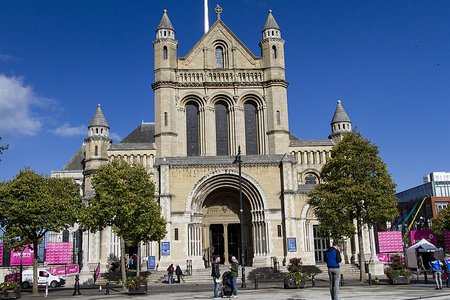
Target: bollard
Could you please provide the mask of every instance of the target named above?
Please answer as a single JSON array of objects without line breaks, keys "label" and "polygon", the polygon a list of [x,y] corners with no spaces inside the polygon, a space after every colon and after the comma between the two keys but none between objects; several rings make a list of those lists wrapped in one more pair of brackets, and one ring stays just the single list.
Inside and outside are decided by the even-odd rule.
[{"label": "bollard", "polygon": [[110,291],[108,290],[110,290],[109,285],[109,281],[107,281],[105,287],[105,295],[109,295]]},{"label": "bollard", "polygon": [[424,276],[425,284],[429,283],[428,282],[427,273],[425,269],[424,272]]},{"label": "bollard", "polygon": [[48,297],[48,282],[46,282],[45,288],[45,292],[44,297]]},{"label": "bollard", "polygon": [[255,276],[255,289],[258,289],[257,276]]},{"label": "bollard", "polygon": [[368,272],[368,282],[369,286],[372,285],[372,278],[370,277],[372,277],[370,272],[369,274]]},{"label": "bollard", "polygon": [[74,288],[73,296],[77,295],[81,295],[80,291],[79,276],[80,275],[76,275],[75,279],[75,283]]},{"label": "bollard", "polygon": [[343,286],[344,284],[344,278],[343,274],[340,274],[340,284],[338,285]]},{"label": "bollard", "polygon": [[311,284],[312,282],[312,287],[315,287],[316,283],[315,279],[315,275],[312,275]]}]

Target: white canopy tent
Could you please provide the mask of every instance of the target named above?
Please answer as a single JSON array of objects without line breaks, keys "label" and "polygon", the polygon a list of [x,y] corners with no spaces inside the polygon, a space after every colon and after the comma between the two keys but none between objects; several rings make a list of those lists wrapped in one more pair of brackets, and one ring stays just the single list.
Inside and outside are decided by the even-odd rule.
[{"label": "white canopy tent", "polygon": [[[418,255],[421,253],[437,253],[439,258],[443,260],[443,249],[441,248],[437,248],[436,246],[429,242],[425,239],[422,239],[410,247],[406,250],[406,263],[408,268],[418,268],[417,261],[418,263]],[[427,262],[424,261],[425,267]]]}]

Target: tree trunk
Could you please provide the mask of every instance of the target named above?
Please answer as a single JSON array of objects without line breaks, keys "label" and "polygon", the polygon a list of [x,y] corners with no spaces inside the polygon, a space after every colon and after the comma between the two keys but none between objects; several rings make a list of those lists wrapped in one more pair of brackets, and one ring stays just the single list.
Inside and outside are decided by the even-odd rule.
[{"label": "tree trunk", "polygon": [[141,262],[141,244],[139,241],[137,249],[137,253],[136,270],[136,276],[138,276],[138,278],[140,274]]},{"label": "tree trunk", "polygon": [[34,253],[33,258],[34,256],[33,263],[33,277],[32,294],[33,296],[37,296],[38,294],[38,241],[34,240],[36,241],[33,241],[33,249]]},{"label": "tree trunk", "polygon": [[360,276],[360,282],[365,282],[366,278],[365,265],[365,257],[363,241],[362,234],[362,221],[358,216],[357,218],[357,232],[358,240],[359,256]]},{"label": "tree trunk", "polygon": [[127,288],[125,287],[126,277],[126,271],[125,252],[125,242],[123,238],[120,238],[121,256],[121,272],[123,288],[123,291],[127,291]]}]

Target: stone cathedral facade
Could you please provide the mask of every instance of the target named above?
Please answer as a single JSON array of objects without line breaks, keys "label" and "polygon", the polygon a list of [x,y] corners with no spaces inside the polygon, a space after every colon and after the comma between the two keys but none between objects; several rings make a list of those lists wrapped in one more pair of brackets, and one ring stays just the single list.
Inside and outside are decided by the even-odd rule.
[{"label": "stone cathedral facade", "polygon": [[[195,269],[209,265],[212,255],[220,255],[224,264],[233,255],[241,259],[241,249],[245,254],[246,264],[250,266],[269,266],[273,257],[284,263],[291,257],[301,257],[305,264],[321,263],[329,241],[319,235],[313,209],[307,204],[307,194],[316,184],[320,184],[320,170],[330,157],[331,150],[344,132],[351,131],[351,123],[339,100],[331,124],[331,132],[329,138],[316,140],[302,140],[294,136],[289,130],[287,89],[288,83],[285,77],[284,41],[281,30],[270,10],[263,28],[260,42],[261,56],[254,55],[223,22],[219,10],[214,24],[185,56],[178,56],[175,30],[165,10],[157,28],[154,42],[155,80],[153,84],[155,108],[154,123],[142,123],[120,143],[112,144],[109,135],[110,127],[99,105],[90,124],[84,145],[61,172],[54,172],[53,176],[79,175],[82,182],[83,195],[87,199],[93,195],[91,180],[99,166],[113,159],[122,159],[145,166],[155,183],[159,202],[168,225],[165,240],[142,246],[142,257],[155,256],[160,269],[172,263],[184,266],[189,259]],[[92,266],[99,263],[106,269],[108,257],[112,254],[120,257],[119,239],[109,229],[93,234],[83,233],[83,261]],[[349,261],[356,253],[354,242],[344,246],[344,257]],[[240,190],[242,194],[243,212],[240,216]],[[241,177],[238,168],[239,149],[241,161]],[[243,225],[243,244],[241,240],[241,221]]]}]

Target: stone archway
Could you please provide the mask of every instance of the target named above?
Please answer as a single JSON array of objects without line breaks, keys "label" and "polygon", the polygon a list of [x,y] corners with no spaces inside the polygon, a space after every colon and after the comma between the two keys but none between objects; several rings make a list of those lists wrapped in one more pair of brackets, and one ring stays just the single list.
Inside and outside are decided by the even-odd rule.
[{"label": "stone archway", "polygon": [[[231,255],[239,254],[238,259],[242,260],[240,253],[241,245],[240,238],[236,241],[237,236],[240,232],[239,187],[239,175],[233,170],[223,170],[209,174],[203,178],[195,185],[188,198],[188,210],[191,216],[191,221],[188,226],[189,230],[188,240],[190,245],[194,245],[195,253],[201,252],[202,257],[207,266],[213,254],[221,255],[225,264]],[[267,261],[267,257],[269,241],[264,210],[265,205],[264,196],[260,187],[250,176],[242,173],[242,180],[244,239],[244,248],[246,264],[251,266],[256,260]],[[216,236],[223,234],[223,241],[218,241],[219,247],[222,243],[224,248],[219,250],[210,248],[216,243],[212,239],[212,235]],[[195,254],[190,251],[190,255]]]}]

